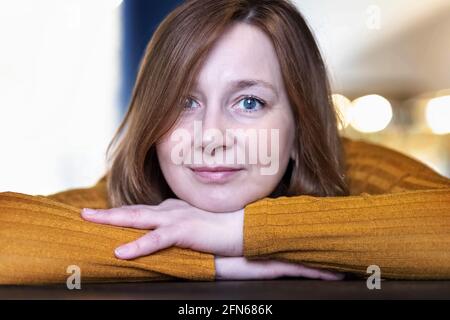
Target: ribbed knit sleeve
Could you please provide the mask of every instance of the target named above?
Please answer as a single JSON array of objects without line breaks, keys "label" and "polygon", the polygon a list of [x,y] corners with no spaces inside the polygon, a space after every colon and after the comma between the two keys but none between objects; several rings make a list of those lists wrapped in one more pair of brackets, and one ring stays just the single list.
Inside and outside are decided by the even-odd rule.
[{"label": "ribbed knit sleeve", "polygon": [[[88,204],[98,208],[106,207],[107,203],[101,192],[101,182],[91,189],[67,191],[48,197],[9,192],[0,193],[0,284],[29,284],[64,283],[69,276],[66,269],[73,264],[81,269],[81,282],[109,282],[134,281],[173,280],[177,278],[196,280],[213,281],[215,277],[214,256],[188,249],[173,247],[162,250],[148,256],[135,259],[131,261],[116,259],[113,252],[116,247],[126,242],[132,241],[143,235],[147,231],[91,223],[83,220],[80,216],[80,208]],[[74,203],[80,206],[75,208]]]},{"label": "ribbed knit sleeve", "polygon": [[244,228],[244,255],[249,258],[272,258],[300,263],[311,266],[358,274],[364,276],[369,265],[380,266],[382,278],[415,279],[450,279],[450,180],[438,174],[423,164],[398,152],[374,144],[344,139],[344,145],[347,158],[347,174],[352,195],[344,197],[319,197],[307,196],[283,197],[274,199],[266,198],[248,205],[245,209]]}]

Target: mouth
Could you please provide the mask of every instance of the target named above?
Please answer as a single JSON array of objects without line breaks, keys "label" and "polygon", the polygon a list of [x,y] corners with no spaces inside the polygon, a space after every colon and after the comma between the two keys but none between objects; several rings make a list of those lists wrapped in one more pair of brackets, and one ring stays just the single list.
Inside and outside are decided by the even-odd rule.
[{"label": "mouth", "polygon": [[219,184],[228,182],[240,174],[245,169],[238,167],[189,167],[195,178],[204,183],[217,183]]}]

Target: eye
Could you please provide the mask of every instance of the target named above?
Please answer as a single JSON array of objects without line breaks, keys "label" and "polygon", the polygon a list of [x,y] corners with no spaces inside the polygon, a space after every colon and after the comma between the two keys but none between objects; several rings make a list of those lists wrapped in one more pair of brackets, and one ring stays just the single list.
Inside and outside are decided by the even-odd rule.
[{"label": "eye", "polygon": [[189,97],[185,99],[184,110],[189,111],[191,111],[201,106],[193,99],[194,98]]},{"label": "eye", "polygon": [[255,112],[260,110],[263,109],[266,103],[260,99],[257,98],[253,96],[246,96],[238,102],[237,107],[243,112]]}]

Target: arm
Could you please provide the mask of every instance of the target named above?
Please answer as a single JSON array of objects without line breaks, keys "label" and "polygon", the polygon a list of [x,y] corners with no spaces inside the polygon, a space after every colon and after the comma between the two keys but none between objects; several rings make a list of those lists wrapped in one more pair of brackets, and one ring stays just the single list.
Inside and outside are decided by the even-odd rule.
[{"label": "arm", "polygon": [[75,264],[81,268],[82,282],[108,282],[131,281],[166,280],[181,278],[196,280],[271,279],[284,276],[301,277],[329,280],[341,280],[343,275],[323,270],[318,270],[292,263],[275,261],[248,261],[242,257],[225,257],[215,256],[186,248],[172,247],[132,260],[120,260],[115,258],[113,250],[117,245],[140,237],[148,231],[120,227],[116,227],[80,221],[80,208],[87,207],[102,209],[110,208],[106,195],[105,176],[90,188],[72,189],[47,196],[34,196],[9,192],[0,194],[0,284],[28,284],[63,283],[69,275],[66,271],[67,267]]},{"label": "arm", "polygon": [[95,187],[87,189],[71,189],[46,198],[58,198],[67,204],[42,197],[9,192],[0,194],[0,259],[0,284],[31,284],[64,283],[69,275],[66,271],[68,266],[76,265],[81,268],[81,282],[109,282],[132,281],[167,280],[178,278],[197,280],[271,279],[284,276],[304,277],[327,280],[341,280],[343,275],[310,268],[295,264],[275,261],[248,261],[241,257],[215,257],[205,253],[173,247],[131,261],[115,259],[113,250],[118,244],[140,236],[147,231],[124,228],[120,228],[80,221],[79,216],[79,209],[67,205],[68,201],[76,205],[89,203],[98,208],[106,206],[105,199],[101,196],[101,187],[98,183]]},{"label": "arm", "polygon": [[[166,280],[177,278],[213,281],[215,276],[213,255],[180,248],[172,247],[149,256],[139,258],[132,261],[126,261],[114,258],[113,249],[125,241],[131,241],[144,234],[145,230],[139,230],[94,224],[81,220],[79,208],[50,198],[60,198],[75,203],[84,203],[80,192],[68,191],[55,196],[34,196],[11,192],[0,193],[0,284],[25,284],[64,283],[69,275],[66,271],[69,265],[78,265],[81,269],[81,282],[108,282],[131,281]],[[95,201],[95,196],[84,201]]]},{"label": "arm", "polygon": [[267,198],[249,205],[245,209],[244,228],[244,256],[251,258],[274,258],[312,266],[365,275],[367,266],[374,264],[379,265],[383,278],[418,279],[450,279],[450,180],[441,176],[419,162],[392,150],[379,146],[357,141],[344,140],[348,164],[347,176],[350,180],[351,196],[345,197],[323,197],[301,196],[272,199]]}]

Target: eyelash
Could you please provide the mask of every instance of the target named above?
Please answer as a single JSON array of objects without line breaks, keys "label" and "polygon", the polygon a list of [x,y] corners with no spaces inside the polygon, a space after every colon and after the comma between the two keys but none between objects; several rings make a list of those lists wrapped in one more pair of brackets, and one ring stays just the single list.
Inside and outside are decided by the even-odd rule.
[{"label": "eyelash", "polygon": [[[243,96],[239,101],[238,99],[238,103],[244,100],[250,99],[254,99],[255,100],[261,105],[261,109],[265,108],[266,104],[267,103],[263,100],[253,95],[245,95],[247,96]],[[253,113],[258,111],[260,110],[241,110],[241,112],[249,113]],[[198,105],[198,103],[193,97],[189,96],[186,100],[191,100],[197,103]],[[193,108],[188,108],[185,104],[184,108],[187,112],[191,112],[193,111],[188,109],[195,109]]]}]

